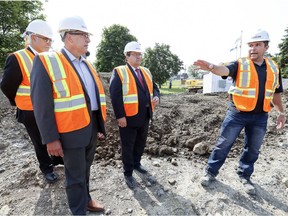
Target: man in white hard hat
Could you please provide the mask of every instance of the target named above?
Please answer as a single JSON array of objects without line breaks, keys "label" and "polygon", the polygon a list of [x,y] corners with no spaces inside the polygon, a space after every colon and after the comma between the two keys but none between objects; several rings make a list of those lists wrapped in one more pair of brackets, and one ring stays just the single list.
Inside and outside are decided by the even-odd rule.
[{"label": "man in white hard hat", "polygon": [[35,58],[31,76],[31,96],[35,112],[35,116],[43,142],[47,146],[47,150],[50,155],[63,157],[65,165],[66,188],[66,192],[70,209],[73,215],[85,215],[87,210],[96,212],[105,210],[101,204],[91,198],[89,188],[90,168],[93,162],[96,146],[97,138],[104,139],[105,135],[104,123],[106,119],[106,109],[105,92],[98,74],[91,63],[85,60],[83,56],[87,52],[90,41],[90,33],[87,28],[85,23],[81,17],[75,16],[63,19],[60,23],[59,30],[64,46],[60,52],[53,52],[40,54]]},{"label": "man in white hard hat", "polygon": [[141,159],[146,142],[148,133],[149,121],[152,117],[155,106],[158,105],[160,96],[159,90],[157,86],[153,81],[150,71],[146,68],[140,66],[142,61],[142,52],[140,44],[135,41],[127,43],[124,49],[124,53],[127,64],[125,65],[119,66],[114,69],[110,82],[110,93],[112,104],[119,128],[121,143],[122,159],[124,171],[124,179],[129,188],[133,189],[137,185],[132,175],[134,169],[141,173],[146,174],[147,170],[141,165]]},{"label": "man in white hard hat", "polygon": [[41,137],[35,120],[30,94],[30,75],[34,56],[39,53],[47,51],[50,49],[53,36],[51,28],[46,21],[37,19],[29,23],[24,34],[23,35],[27,41],[27,45],[26,48],[15,52],[9,55],[6,61],[3,73],[3,78],[1,84],[1,88],[3,92],[9,100],[12,106],[17,106],[17,114],[16,114],[18,122],[23,123],[29,135],[34,146],[40,169],[43,174],[46,181],[52,183],[58,179],[58,175],[53,170],[53,165],[63,164],[63,161],[61,157],[56,157],[50,158],[47,151],[46,146],[42,144]]},{"label": "man in white hard hat", "polygon": [[221,65],[215,65],[203,60],[198,60],[193,64],[204,70],[209,70],[213,73],[220,76],[225,79],[229,76],[233,78],[233,84],[229,90],[230,98],[230,105],[225,118],[222,124],[220,135],[218,140],[208,160],[208,164],[205,169],[204,175],[201,179],[202,186],[208,186],[214,181],[230,150],[239,134],[243,128],[245,129],[244,148],[241,154],[237,172],[244,187],[245,192],[251,195],[256,195],[256,190],[250,178],[254,170],[254,164],[258,158],[260,148],[263,142],[267,127],[268,113],[272,108],[271,103],[278,112],[277,125],[276,129],[283,129],[286,119],[283,104],[282,106],[281,93],[283,92],[281,74],[277,64],[271,59],[265,58],[264,55],[269,48],[268,44],[270,40],[267,32],[263,30],[259,30],[251,36],[247,43],[249,47],[248,57],[239,59],[225,66]]}]

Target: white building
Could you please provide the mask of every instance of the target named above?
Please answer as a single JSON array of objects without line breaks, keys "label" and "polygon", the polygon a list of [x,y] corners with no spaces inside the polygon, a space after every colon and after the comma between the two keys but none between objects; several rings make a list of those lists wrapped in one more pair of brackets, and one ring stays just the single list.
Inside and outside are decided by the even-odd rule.
[{"label": "white building", "polygon": [[215,75],[212,73],[207,73],[209,74],[205,74],[203,78],[203,93],[206,94],[204,93],[222,92],[227,92],[229,89],[232,83],[232,78],[228,77],[227,79],[223,79],[219,76]]},{"label": "white building", "polygon": [[[226,79],[222,79],[221,76],[218,76],[212,73],[207,73],[209,74],[205,74],[203,78],[203,93],[206,94],[204,93],[222,92],[228,92],[229,89],[233,81],[231,77],[229,77]],[[288,79],[282,79],[283,89],[288,89]]]}]

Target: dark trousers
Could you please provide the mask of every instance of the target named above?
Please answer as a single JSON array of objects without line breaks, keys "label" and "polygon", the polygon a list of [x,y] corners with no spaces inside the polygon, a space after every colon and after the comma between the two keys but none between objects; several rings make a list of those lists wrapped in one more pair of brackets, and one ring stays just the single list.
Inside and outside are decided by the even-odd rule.
[{"label": "dark trousers", "polygon": [[53,157],[53,159],[49,156],[47,150],[46,145],[43,145],[41,140],[41,136],[37,126],[33,112],[29,111],[25,112],[26,111],[22,111],[22,117],[21,121],[24,125],[31,140],[32,141],[39,164],[39,167],[42,173],[45,174],[53,172],[53,163],[58,164],[63,164],[62,158],[60,157]]},{"label": "dark trousers", "polygon": [[[94,157],[96,148],[97,136],[97,128],[96,121],[92,121],[92,131],[93,131],[89,145],[79,148],[67,148],[63,149],[64,153],[65,172],[66,182],[66,192],[70,209],[73,215],[86,215],[87,207],[88,203],[91,199],[89,191],[90,168],[92,164]],[[92,114],[92,120],[97,118],[96,114]]]},{"label": "dark trousers", "polygon": [[133,172],[133,169],[141,165],[140,161],[143,154],[146,143],[148,133],[149,123],[149,118],[146,119],[142,121],[145,121],[143,125],[138,127],[130,127],[128,126],[124,128],[119,127],[120,137],[121,141],[122,161],[123,162],[124,174],[126,176],[131,176]]}]

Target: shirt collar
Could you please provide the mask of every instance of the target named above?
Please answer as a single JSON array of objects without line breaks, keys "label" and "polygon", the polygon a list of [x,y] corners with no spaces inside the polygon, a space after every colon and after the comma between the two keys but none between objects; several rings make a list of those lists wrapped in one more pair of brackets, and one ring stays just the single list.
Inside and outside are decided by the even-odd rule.
[{"label": "shirt collar", "polygon": [[64,47],[63,48],[67,54],[69,58],[72,62],[75,61],[77,61],[82,62],[84,58],[81,56],[80,59],[78,59],[70,52]]},{"label": "shirt collar", "polygon": [[38,53],[34,48],[33,49],[31,45],[28,45],[29,49],[30,48],[34,55],[37,55]]},{"label": "shirt collar", "polygon": [[132,66],[130,65],[135,72],[136,72],[136,69],[140,69],[139,70],[141,69],[138,67],[136,68]]}]

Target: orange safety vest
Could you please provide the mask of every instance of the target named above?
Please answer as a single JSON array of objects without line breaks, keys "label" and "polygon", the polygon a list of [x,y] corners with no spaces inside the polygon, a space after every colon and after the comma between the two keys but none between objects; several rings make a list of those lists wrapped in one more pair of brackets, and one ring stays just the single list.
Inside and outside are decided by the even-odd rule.
[{"label": "orange safety vest", "polygon": [[[90,118],[87,106],[83,89],[79,78],[76,72],[73,67],[61,52],[57,52],[55,53],[41,53],[39,56],[50,78],[53,85],[54,110],[58,131],[62,133],[74,131],[86,127],[90,122]],[[89,62],[85,61],[88,65],[89,68],[92,73],[93,77],[96,82],[100,96],[100,103],[102,116],[104,123],[106,120],[106,102],[104,89],[98,74],[91,64]]]},{"label": "orange safety vest", "polygon": [[[136,83],[135,79],[132,72],[131,71],[127,65],[122,65],[124,66],[119,66],[115,68],[121,80],[122,84],[123,99],[124,107],[125,112],[126,116],[133,116],[137,114],[138,112],[138,95]],[[154,112],[154,104],[152,103],[153,95],[153,87],[152,76],[148,68],[143,67],[139,67],[143,74],[150,94],[150,98],[152,106],[152,112]]]},{"label": "orange safety vest", "polygon": [[23,78],[17,90],[15,98],[15,102],[17,107],[22,110],[33,110],[32,102],[30,96],[30,73],[31,73],[34,56],[27,48],[15,52],[13,53],[16,57],[21,70],[22,76]]},{"label": "orange safety vest", "polygon": [[[258,75],[253,62],[248,58],[240,58],[238,61],[238,69],[237,73],[235,86],[231,86],[228,93],[232,94],[234,104],[238,110],[248,112],[254,110],[256,106],[258,98],[259,90],[259,82]],[[267,73],[265,87],[265,94],[263,106],[263,111],[268,112],[272,109],[270,104],[274,94],[275,90],[279,85],[279,69],[277,64],[271,59],[265,59],[267,67]]]}]

